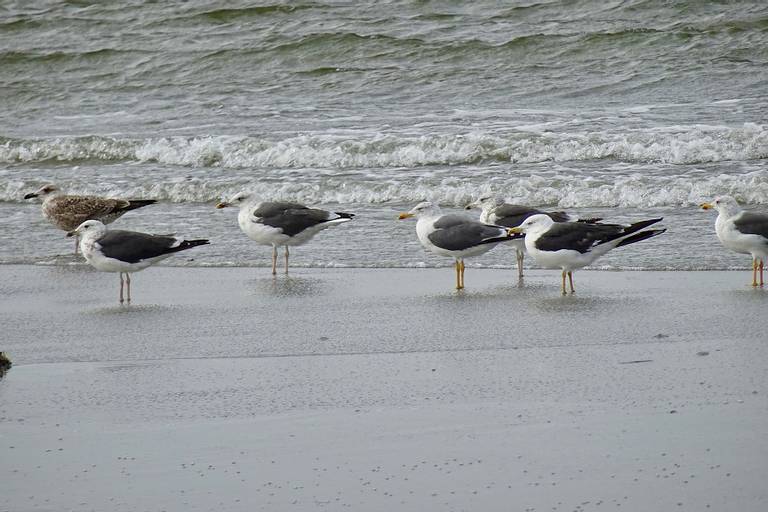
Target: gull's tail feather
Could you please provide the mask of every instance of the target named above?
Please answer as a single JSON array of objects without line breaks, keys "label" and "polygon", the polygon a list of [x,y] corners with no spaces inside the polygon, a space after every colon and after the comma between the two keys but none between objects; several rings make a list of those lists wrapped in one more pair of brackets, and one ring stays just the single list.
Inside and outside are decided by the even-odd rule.
[{"label": "gull's tail feather", "polygon": [[626,227],[623,231],[622,235],[627,235],[641,230],[651,225],[661,221],[664,218],[656,218],[637,222],[630,225]]},{"label": "gull's tail feather", "polygon": [[168,253],[178,252],[184,250],[192,248],[198,246],[202,245],[206,245],[210,243],[208,239],[196,239],[194,240],[183,240],[179,245],[174,247],[170,247],[167,252]]},{"label": "gull's tail feather", "polygon": [[128,205],[120,210],[124,211],[128,211],[144,207],[153,204],[154,204],[158,201],[150,199],[145,200],[128,200]]},{"label": "gull's tail feather", "polygon": [[653,230],[643,231],[634,234],[622,240],[618,243],[616,247],[620,247],[644,240],[664,233],[667,229],[657,229]]},{"label": "gull's tail feather", "polygon": [[[483,244],[505,242],[519,239],[524,238],[525,235],[521,233],[511,233],[507,232],[505,235],[486,239],[480,243]],[[499,227],[502,229],[507,230],[508,228]]]}]

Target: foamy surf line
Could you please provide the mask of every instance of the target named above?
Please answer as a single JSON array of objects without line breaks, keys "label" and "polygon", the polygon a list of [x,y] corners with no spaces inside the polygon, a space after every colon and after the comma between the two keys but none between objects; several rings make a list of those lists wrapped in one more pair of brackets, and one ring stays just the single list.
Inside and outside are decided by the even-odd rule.
[{"label": "foamy surf line", "polygon": [[0,162],[7,163],[104,161],[109,162],[149,162],[186,167],[265,168],[298,168],[311,167],[341,169],[407,167],[430,165],[473,164],[483,162],[505,162],[522,163],[584,161],[610,159],[629,162],[687,164],[768,159],[768,132],[762,124],[746,123],[740,127],[695,125],[636,130],[615,133],[603,131],[565,133],[516,131],[505,133],[474,131],[466,133],[413,135],[357,133],[300,135],[277,140],[267,138],[226,136],[170,137],[139,139],[98,136],[39,139],[0,139]]},{"label": "foamy surf line", "polygon": [[135,179],[127,179],[119,174],[112,176],[99,170],[80,167],[76,177],[68,176],[65,181],[44,177],[29,179],[19,173],[19,179],[0,178],[0,202],[24,203],[24,195],[46,183],[56,181],[59,186],[71,193],[100,195],[112,197],[144,197],[172,203],[211,203],[245,190],[271,200],[287,200],[316,205],[365,205],[390,208],[427,200],[446,206],[461,207],[483,195],[499,195],[513,203],[562,208],[633,208],[692,207],[719,195],[732,195],[745,205],[768,205],[768,169],[726,174],[695,170],[669,175],[642,175],[639,170],[632,173],[605,173],[599,176],[585,172],[556,172],[536,174],[486,173],[482,170],[462,169],[462,179],[434,175],[411,178],[406,170],[381,172],[381,176],[323,176],[309,170],[297,175],[280,178],[279,173],[264,173],[257,177],[202,171],[192,179],[176,177],[157,170]]}]

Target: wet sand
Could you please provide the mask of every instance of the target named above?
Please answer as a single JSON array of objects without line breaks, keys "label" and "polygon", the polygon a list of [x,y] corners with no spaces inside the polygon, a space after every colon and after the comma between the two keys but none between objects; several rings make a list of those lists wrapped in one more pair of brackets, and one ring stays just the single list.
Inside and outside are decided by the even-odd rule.
[{"label": "wet sand", "polygon": [[750,289],[748,272],[577,272],[577,296],[560,297],[558,272],[530,271],[522,284],[508,271],[467,269],[467,292],[454,292],[452,269],[298,270],[290,277],[271,278],[263,268],[153,268],[135,275],[133,306],[117,306],[117,277],[78,266],[0,266],[1,350],[15,362],[0,384],[0,511],[271,510],[617,510],[762,511],[768,507],[768,386],[766,322],[768,291]]}]

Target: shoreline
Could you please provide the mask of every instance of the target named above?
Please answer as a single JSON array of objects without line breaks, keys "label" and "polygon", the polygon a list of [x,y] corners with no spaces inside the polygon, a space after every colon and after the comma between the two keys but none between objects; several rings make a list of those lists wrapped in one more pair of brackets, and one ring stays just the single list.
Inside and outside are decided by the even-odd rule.
[{"label": "shoreline", "polygon": [[168,511],[463,510],[567,510],[726,510],[760,512],[768,505],[768,449],[762,435],[767,419],[768,374],[762,317],[768,302],[768,290],[753,290],[734,272],[589,272],[576,280],[577,296],[560,297],[557,272],[533,271],[519,284],[513,271],[470,269],[465,292],[453,291],[451,269],[299,269],[289,278],[238,268],[153,267],[134,276],[134,306],[117,305],[117,276],[80,267],[0,266],[0,326],[6,339],[0,347],[15,363],[0,383],[0,478],[4,483],[4,510],[164,510]]}]

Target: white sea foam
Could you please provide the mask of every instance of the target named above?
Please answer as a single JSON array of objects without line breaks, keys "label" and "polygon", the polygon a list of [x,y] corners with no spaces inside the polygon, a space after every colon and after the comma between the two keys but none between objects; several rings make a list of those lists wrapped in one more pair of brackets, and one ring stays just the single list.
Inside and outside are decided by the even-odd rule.
[{"label": "white sea foam", "polygon": [[[124,197],[149,197],[168,202],[210,202],[229,197],[242,190],[251,190],[260,198],[298,201],[309,204],[405,204],[428,200],[448,206],[462,206],[482,194],[496,193],[516,203],[567,208],[613,207],[647,208],[674,206],[691,206],[719,195],[732,195],[745,204],[768,205],[768,169],[743,173],[711,175],[697,172],[681,175],[648,177],[638,173],[630,174],[591,176],[580,174],[535,174],[510,176],[502,174],[489,179],[422,178],[410,179],[390,174],[384,179],[367,178],[289,176],[282,179],[258,179],[241,176],[230,178],[219,176],[208,179],[161,178],[151,175],[141,180],[121,180],[117,183],[109,179],[73,181],[59,184],[71,192]],[[3,180],[0,176],[0,201],[22,201],[24,194],[39,187],[44,181]]]},{"label": "white sea foam", "polygon": [[7,139],[0,146],[0,163],[51,161],[74,162],[91,160],[104,161],[152,162],[166,165],[190,167],[257,168],[329,168],[333,169],[409,167],[482,163],[489,161],[507,161],[521,163],[584,161],[607,159],[638,163],[692,164],[725,161],[742,161],[768,158],[768,131],[765,126],[749,123],[739,127],[705,126],[699,125],[615,132],[602,131],[565,133],[557,132],[516,131],[502,134],[478,131],[461,134],[400,135],[396,134],[301,135],[278,140],[264,138],[223,136],[154,138],[145,140],[91,137],[26,140]]}]

